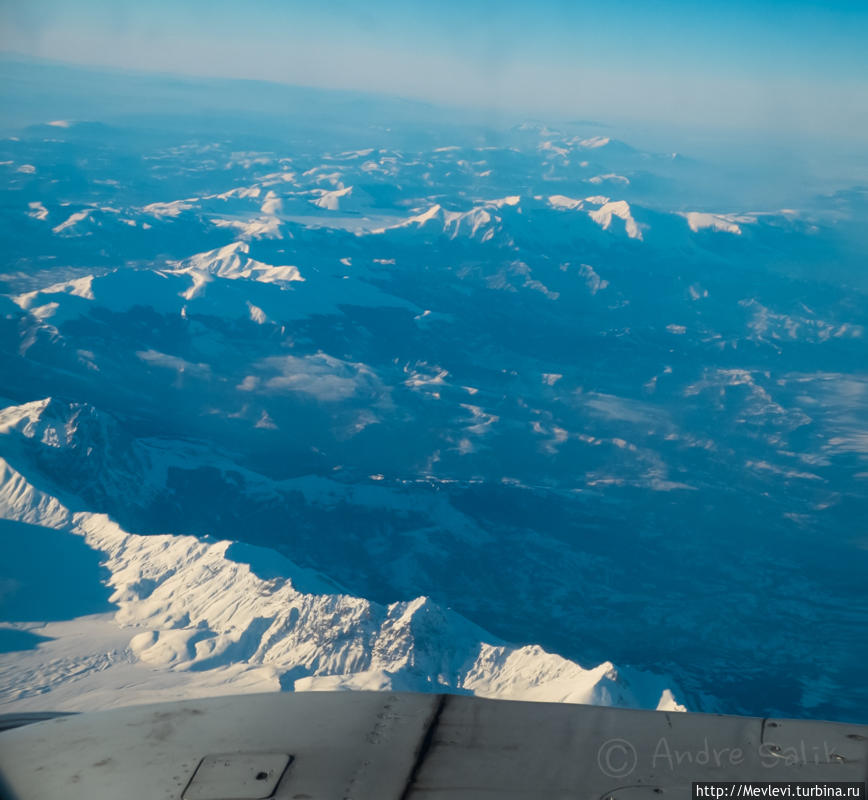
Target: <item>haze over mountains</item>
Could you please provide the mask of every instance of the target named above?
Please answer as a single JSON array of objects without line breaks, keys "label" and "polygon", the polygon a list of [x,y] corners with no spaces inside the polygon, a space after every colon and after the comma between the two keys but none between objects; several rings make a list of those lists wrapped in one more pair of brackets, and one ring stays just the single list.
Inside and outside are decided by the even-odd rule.
[{"label": "haze over mountains", "polygon": [[[160,697],[257,689],[394,688],[470,691],[485,695],[864,720],[868,705],[864,681],[868,382],[866,364],[865,187],[841,185],[799,191],[787,205],[763,205],[771,195],[690,154],[645,152],[596,125],[527,123],[489,128],[396,101],[299,92],[298,103],[321,100],[323,114],[273,108],[289,96],[275,88],[267,109],[184,113],[173,102],[174,82],[151,77],[154,97],[139,114],[93,102],[78,114],[47,114],[0,142],[4,251],[0,290],[1,455],[0,702],[9,708],[99,707]],[[47,67],[33,101],[38,111],[59,106]],[[96,99],[141,79],[109,76],[95,84]],[[10,68],[9,96],[15,99],[22,73]],[[200,98],[218,95],[215,82],[201,85]]]}]

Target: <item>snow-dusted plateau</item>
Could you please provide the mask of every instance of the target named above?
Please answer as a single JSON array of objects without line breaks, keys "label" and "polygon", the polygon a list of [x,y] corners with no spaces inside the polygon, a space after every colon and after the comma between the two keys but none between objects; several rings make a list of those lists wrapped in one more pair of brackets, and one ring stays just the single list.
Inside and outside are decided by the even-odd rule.
[{"label": "snow-dusted plateau", "polygon": [[[865,189],[843,184],[769,188],[768,174],[631,146],[594,123],[462,124],[410,103],[327,94],[315,111],[239,115],[207,111],[218,87],[200,86],[201,109],[172,107],[172,84],[153,95],[172,112],[125,106],[120,92],[64,72],[68,84],[37,92],[28,112],[0,141],[2,260],[0,298],[0,711],[94,709],[165,699],[262,690],[402,689],[640,707],[865,720],[868,601],[868,287]],[[7,103],[34,96],[19,66],[2,63]],[[287,98],[308,110],[317,93],[292,89]]]}]

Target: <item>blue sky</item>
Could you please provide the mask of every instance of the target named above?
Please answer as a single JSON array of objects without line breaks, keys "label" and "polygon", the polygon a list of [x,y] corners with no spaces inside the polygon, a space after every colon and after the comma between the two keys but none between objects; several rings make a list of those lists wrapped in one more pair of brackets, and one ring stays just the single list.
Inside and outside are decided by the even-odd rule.
[{"label": "blue sky", "polygon": [[541,0],[520,3],[507,0],[393,0],[297,2],[293,0],[150,0],[146,2],[126,0],[0,0],[0,46],[4,50],[66,61],[187,74],[256,78],[303,85],[369,89],[453,104],[612,119],[762,129],[772,126],[821,136],[826,130],[865,136],[868,121],[868,2],[688,2],[684,0],[625,1]]}]

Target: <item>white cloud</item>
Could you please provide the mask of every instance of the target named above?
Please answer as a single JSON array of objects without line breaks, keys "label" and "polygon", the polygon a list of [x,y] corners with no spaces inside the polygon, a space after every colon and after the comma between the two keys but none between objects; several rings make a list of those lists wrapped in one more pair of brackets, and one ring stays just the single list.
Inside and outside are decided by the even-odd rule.
[{"label": "white cloud", "polygon": [[210,373],[210,368],[207,364],[201,363],[193,363],[181,358],[150,349],[146,351],[138,351],[136,354],[139,359],[150,365],[172,369],[180,373],[185,373],[202,376]]},{"label": "white cloud", "polygon": [[337,402],[360,396],[381,395],[384,389],[379,379],[371,368],[364,364],[347,362],[322,353],[302,357],[290,356],[269,357],[256,364],[265,375],[248,375],[237,388],[243,391],[256,391],[275,394],[288,393],[299,393],[309,395],[323,402]]}]

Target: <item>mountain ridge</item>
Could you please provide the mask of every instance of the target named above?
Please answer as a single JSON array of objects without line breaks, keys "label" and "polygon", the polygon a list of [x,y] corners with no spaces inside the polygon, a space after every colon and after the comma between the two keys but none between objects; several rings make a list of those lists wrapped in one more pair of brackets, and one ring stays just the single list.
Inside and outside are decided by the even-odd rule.
[{"label": "mountain ridge", "polygon": [[[119,607],[113,619],[131,634],[128,645],[132,659],[158,670],[197,672],[242,665],[273,668],[282,688],[311,689],[334,688],[397,687],[428,691],[467,691],[484,696],[681,709],[665,680],[632,670],[619,670],[608,662],[588,670],[535,646],[513,647],[499,641],[454,612],[442,609],[423,597],[382,606],[357,597],[323,593],[337,588],[329,579],[295,565],[265,548],[187,536],[130,534],[103,514],[72,510],[55,497],[42,491],[0,458],[0,517],[75,534],[103,555],[112,602]],[[5,430],[18,427],[25,434],[37,435],[33,412],[53,407],[45,401],[0,411]],[[57,439],[49,425],[41,429],[50,446],[71,446]],[[244,557],[270,572],[272,577],[261,579]],[[139,701],[140,695],[125,694],[125,701]],[[141,698],[148,694],[144,681]]]}]

